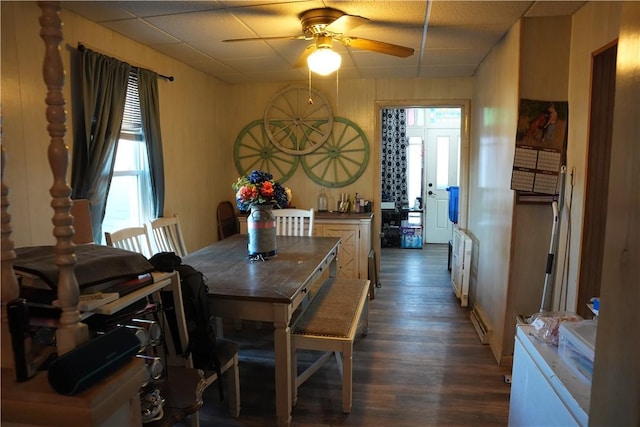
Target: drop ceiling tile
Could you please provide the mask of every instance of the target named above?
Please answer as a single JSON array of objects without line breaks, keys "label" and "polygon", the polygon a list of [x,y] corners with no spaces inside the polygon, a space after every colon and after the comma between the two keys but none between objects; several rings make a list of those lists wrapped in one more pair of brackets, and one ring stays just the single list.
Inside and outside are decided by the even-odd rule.
[{"label": "drop ceiling tile", "polygon": [[134,15],[108,1],[65,1],[61,3],[61,7],[70,11],[89,20],[100,23],[120,19],[126,19],[136,17]]},{"label": "drop ceiling tile", "polygon": [[225,7],[218,2],[214,1],[115,1],[109,3],[114,4],[123,9],[128,11],[138,17],[149,17],[167,15],[174,15],[209,10],[221,9]]},{"label": "drop ceiling tile", "polygon": [[232,15],[225,11],[204,11],[177,15],[150,17],[145,19],[150,23],[184,42],[190,42],[208,40],[215,40],[219,41],[229,38],[235,38],[243,35],[247,31],[242,24]]},{"label": "drop ceiling tile", "polygon": [[586,1],[536,1],[529,11],[526,12],[526,17],[561,16],[571,15],[587,3]]},{"label": "drop ceiling tile", "polygon": [[222,43],[216,40],[203,40],[190,43],[193,47],[212,57],[232,59],[236,58],[261,57],[274,52],[271,47],[263,41],[262,41],[227,43]]},{"label": "drop ceiling tile", "polygon": [[137,19],[131,19],[111,21],[104,23],[104,26],[111,29],[116,32],[146,45],[169,43],[175,43],[181,41],[174,37],[142,20],[135,18]]},{"label": "drop ceiling tile", "polygon": [[238,74],[238,71],[224,64],[220,63],[216,61],[197,61],[190,64],[190,65],[197,69],[209,74],[215,76],[219,74]]},{"label": "drop ceiling tile", "polygon": [[270,56],[258,58],[234,59],[225,60],[224,63],[233,69],[245,73],[249,73],[256,72],[260,70],[276,72],[290,71],[293,67],[281,58]]},{"label": "drop ceiling tile", "polygon": [[171,57],[187,64],[192,63],[209,61],[213,58],[190,46],[183,43],[173,43],[169,44],[150,45],[155,49]]},{"label": "drop ceiling tile", "polygon": [[428,30],[426,39],[425,48],[458,48],[463,47],[471,49],[479,49],[486,51],[492,47],[499,39],[501,39],[508,29],[500,25],[492,25],[474,26],[469,25],[465,26],[456,26],[432,27]]},{"label": "drop ceiling tile", "polygon": [[[275,72],[269,71],[261,70],[250,73],[237,73],[221,74],[219,78],[224,81],[230,83],[246,83],[247,81],[254,82],[281,82],[302,81],[306,82],[306,75],[294,70],[290,71]],[[260,117],[256,117],[257,120]]]},{"label": "drop ceiling tile", "polygon": [[384,24],[400,26],[408,25],[411,26],[423,26],[425,19],[427,1],[354,1],[350,2],[338,1],[326,1],[327,6],[337,9],[349,14],[363,16],[371,21],[362,25],[363,26],[374,24]]},{"label": "drop ceiling tile", "polygon": [[420,67],[419,77],[428,78],[448,78],[469,77],[473,75],[477,67],[474,63],[469,65],[446,65],[428,66]]},{"label": "drop ceiling tile", "polygon": [[465,25],[494,24],[498,23],[510,26],[535,2],[527,1],[433,1],[432,3],[429,24],[433,26],[450,25]]},{"label": "drop ceiling tile", "polygon": [[476,50],[470,51],[466,49],[425,49],[422,56],[421,66],[446,65],[477,64],[487,53]]}]

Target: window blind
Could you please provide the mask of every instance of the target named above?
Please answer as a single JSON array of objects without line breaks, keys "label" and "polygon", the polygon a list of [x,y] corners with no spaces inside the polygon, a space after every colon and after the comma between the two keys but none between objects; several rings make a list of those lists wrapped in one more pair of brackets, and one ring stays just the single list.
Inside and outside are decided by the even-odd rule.
[{"label": "window blind", "polygon": [[140,132],[142,128],[141,119],[141,114],[138,89],[138,82],[137,75],[134,71],[129,74],[129,79],[127,89],[124,113],[121,131],[128,132]]}]

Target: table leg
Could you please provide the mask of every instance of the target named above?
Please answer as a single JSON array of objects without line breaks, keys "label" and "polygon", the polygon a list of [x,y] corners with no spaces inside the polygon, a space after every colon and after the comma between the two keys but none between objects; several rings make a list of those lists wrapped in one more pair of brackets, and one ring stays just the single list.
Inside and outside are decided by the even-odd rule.
[{"label": "table leg", "polygon": [[275,374],[276,417],[278,426],[290,426],[291,420],[292,399],[291,388],[291,340],[289,322],[288,310],[287,306],[274,306],[274,324],[275,328],[274,333]]}]

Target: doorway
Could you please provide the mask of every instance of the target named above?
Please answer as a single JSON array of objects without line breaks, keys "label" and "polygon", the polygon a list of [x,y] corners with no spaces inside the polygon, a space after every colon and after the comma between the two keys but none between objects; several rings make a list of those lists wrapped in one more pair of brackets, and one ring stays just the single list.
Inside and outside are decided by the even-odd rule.
[{"label": "doorway", "polygon": [[[425,243],[448,243],[452,235],[452,224],[449,218],[449,187],[459,187],[460,142],[462,109],[458,107],[428,107],[424,108],[407,108],[407,136],[409,143],[410,158],[407,173],[407,182],[409,206],[414,201],[422,211],[423,237]],[[417,152],[423,153],[419,160],[415,159]],[[413,163],[417,167],[410,167]]]},{"label": "doorway", "polygon": [[[466,168],[468,148],[466,126],[467,103],[423,103],[425,104],[408,105],[381,106],[381,110],[394,112],[404,110],[405,139],[401,141],[406,145],[406,183],[402,184],[403,191],[396,194],[391,198],[385,199],[389,195],[385,191],[389,186],[382,177],[390,175],[382,150],[389,149],[382,142],[382,119],[380,114],[377,128],[381,143],[381,156],[380,185],[383,202],[392,201],[404,215],[420,215],[423,243],[448,244],[452,235],[452,224],[449,218],[449,187],[459,187],[467,178]],[[393,174],[398,175],[397,165],[393,165]],[[467,205],[462,200],[458,209]]]},{"label": "doorway", "polygon": [[587,169],[583,228],[582,232],[583,238],[580,260],[577,313],[586,318],[591,315],[587,305],[591,297],[600,295],[600,282],[604,249],[606,219],[612,137],[617,53],[617,44],[613,44],[594,54],[592,60],[592,78]]}]

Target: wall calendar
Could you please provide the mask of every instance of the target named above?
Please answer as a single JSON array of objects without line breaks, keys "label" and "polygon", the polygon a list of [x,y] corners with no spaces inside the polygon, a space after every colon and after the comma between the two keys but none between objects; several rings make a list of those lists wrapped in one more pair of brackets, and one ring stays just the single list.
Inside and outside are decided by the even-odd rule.
[{"label": "wall calendar", "polygon": [[558,195],[558,185],[561,168],[565,161],[568,115],[568,101],[548,101],[520,99],[515,151],[511,184],[511,189],[526,193],[553,195]]}]

